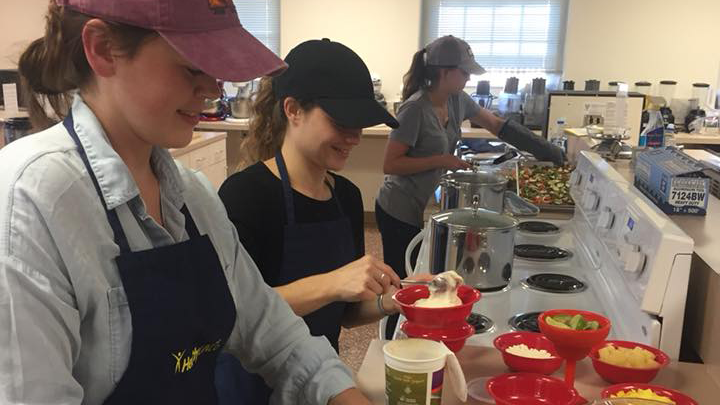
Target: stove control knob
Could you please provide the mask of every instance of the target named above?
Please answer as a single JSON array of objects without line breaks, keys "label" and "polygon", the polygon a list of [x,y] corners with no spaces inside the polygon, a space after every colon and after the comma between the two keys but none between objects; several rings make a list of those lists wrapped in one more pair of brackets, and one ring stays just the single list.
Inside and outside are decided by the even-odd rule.
[{"label": "stove control knob", "polygon": [[595,191],[589,191],[583,196],[582,203],[583,208],[589,211],[593,211],[597,209],[600,197]]},{"label": "stove control knob", "polygon": [[634,245],[630,244],[622,248],[621,256],[624,263],[624,270],[628,272],[634,273],[638,273],[642,272],[645,266],[646,259],[646,255],[640,251],[640,247],[638,245]]},{"label": "stove control knob", "polygon": [[605,207],[601,212],[598,221],[598,227],[602,229],[608,229],[606,230],[612,229],[615,221],[615,215],[609,207]]},{"label": "stove control knob", "polygon": [[570,184],[571,186],[575,186],[579,185],[582,181],[582,174],[578,171],[576,170],[571,173],[570,180]]}]

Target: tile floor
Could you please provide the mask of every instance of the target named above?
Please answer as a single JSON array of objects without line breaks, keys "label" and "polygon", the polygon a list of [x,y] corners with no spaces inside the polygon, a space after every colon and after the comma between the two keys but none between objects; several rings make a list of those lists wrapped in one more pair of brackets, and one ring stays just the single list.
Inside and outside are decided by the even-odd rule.
[{"label": "tile floor", "polygon": [[[378,337],[378,322],[349,329],[343,329],[340,336],[339,341],[340,357],[350,368],[357,372],[363,360],[368,347],[371,340]],[[379,232],[374,225],[366,225],[365,230],[365,239],[366,253],[374,256],[378,258],[382,258],[382,246]]]}]

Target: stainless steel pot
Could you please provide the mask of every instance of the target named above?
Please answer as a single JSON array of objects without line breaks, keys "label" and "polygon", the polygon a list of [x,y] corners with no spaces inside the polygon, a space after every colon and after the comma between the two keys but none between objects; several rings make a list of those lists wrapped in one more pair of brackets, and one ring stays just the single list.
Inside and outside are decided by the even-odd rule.
[{"label": "stainless steel pot", "polygon": [[442,175],[440,182],[441,194],[440,203],[441,211],[458,208],[473,207],[476,201],[479,207],[500,213],[508,213],[515,216],[524,216],[537,215],[539,211],[538,207],[526,201],[513,192],[507,190],[508,178],[495,172],[485,171],[458,171]]},{"label": "stainless steel pot", "polygon": [[445,271],[454,270],[463,277],[466,284],[473,286],[481,291],[497,291],[506,287],[511,279],[514,254],[514,244],[515,234],[519,221],[512,217],[488,210],[476,208],[460,208],[446,211],[431,216],[428,242],[429,252],[429,266],[431,274],[438,274]]},{"label": "stainless steel pot", "polygon": [[230,108],[232,117],[237,118],[249,118],[251,115],[251,100],[248,98],[240,98],[234,97],[229,99]]}]

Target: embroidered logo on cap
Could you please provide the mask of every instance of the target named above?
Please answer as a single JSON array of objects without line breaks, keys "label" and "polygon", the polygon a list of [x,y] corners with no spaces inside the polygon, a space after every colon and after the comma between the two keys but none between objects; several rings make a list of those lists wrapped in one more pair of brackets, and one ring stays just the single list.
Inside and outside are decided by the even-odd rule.
[{"label": "embroidered logo on cap", "polygon": [[232,4],[232,0],[208,0],[208,4],[210,9],[213,10],[214,13],[219,14],[225,14],[226,9],[233,6]]}]

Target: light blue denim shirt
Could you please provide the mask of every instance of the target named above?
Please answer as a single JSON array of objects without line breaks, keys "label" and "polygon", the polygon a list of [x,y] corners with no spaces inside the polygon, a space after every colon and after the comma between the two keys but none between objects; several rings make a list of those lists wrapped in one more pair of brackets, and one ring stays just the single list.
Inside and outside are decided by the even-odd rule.
[{"label": "light blue denim shirt", "polygon": [[[132,337],[131,316],[124,291],[114,259],[119,252],[101,202],[71,138],[62,124],[11,143],[0,151],[0,404],[101,404],[113,390],[128,365]],[[237,308],[236,324],[225,348],[237,357],[249,370],[260,373],[276,391],[271,402],[278,404],[325,404],[333,396],[353,386],[352,376],[324,337],[311,337],[303,320],[295,315],[285,301],[265,284],[255,265],[240,243],[237,234],[213,188],[204,177],[174,162],[166,149],[154,148],[151,161],[160,182],[164,228],[158,225],[148,214],[128,169],[111,146],[97,118],[78,95],[72,106],[76,132],[85,149],[109,209],[116,208],[132,251],[177,243],[188,238],[180,208],[186,203],[201,234],[208,234],[218,254]]]}]

